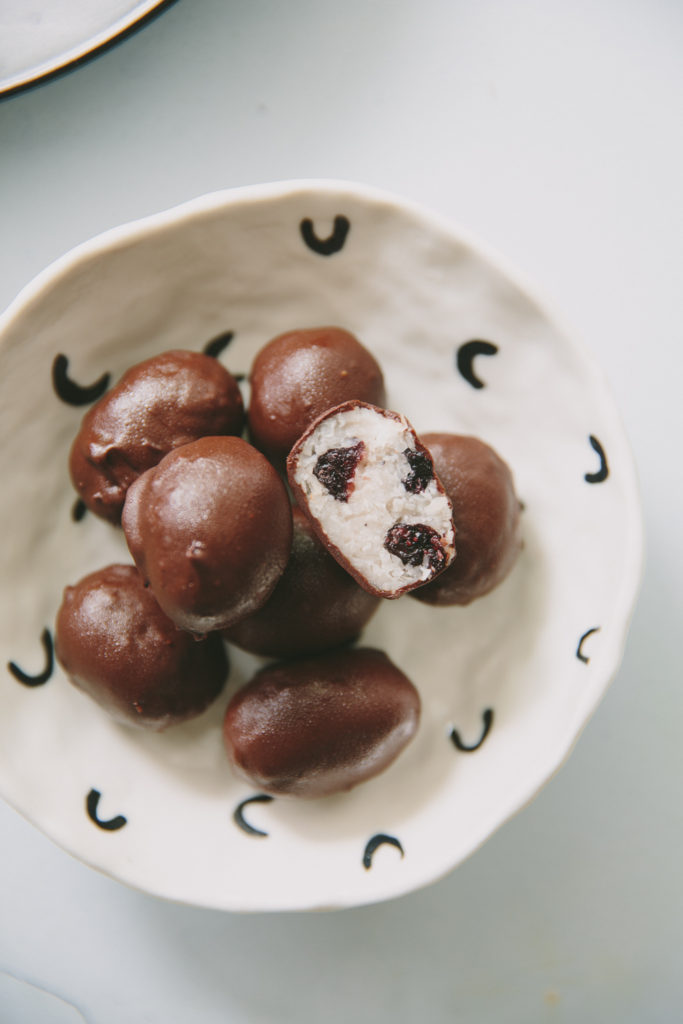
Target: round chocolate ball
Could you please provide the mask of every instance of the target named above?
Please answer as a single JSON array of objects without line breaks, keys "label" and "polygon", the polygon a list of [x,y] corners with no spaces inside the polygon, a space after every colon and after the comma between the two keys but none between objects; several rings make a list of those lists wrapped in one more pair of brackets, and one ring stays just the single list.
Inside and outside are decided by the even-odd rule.
[{"label": "round chocolate ball", "polygon": [[293,540],[289,561],[271,596],[261,609],[224,632],[226,639],[243,649],[259,655],[283,658],[323,651],[356,639],[379,605],[380,599],[361,588],[327,551],[318,539],[305,515],[297,508],[293,508]]},{"label": "round chocolate ball", "polygon": [[157,731],[192,718],[204,711],[222,691],[228,672],[227,653],[218,633],[199,641],[176,627],[161,610],[135,568],[129,565],[110,565],[66,588],[56,619],[55,640],[56,655],[70,680],[120,722]]},{"label": "round chocolate ball", "polygon": [[452,504],[456,532],[455,537],[456,557],[449,567],[433,581],[411,592],[412,597],[432,605],[466,605],[494,589],[510,572],[522,548],[519,500],[515,493],[513,476],[508,466],[491,447],[476,437],[441,433],[422,434],[420,439],[431,453],[436,471]]},{"label": "round chocolate ball", "polygon": [[234,437],[206,437],[174,450],[130,486],[121,519],[131,555],[162,609],[178,626],[198,634],[228,627],[261,607],[268,599],[287,564],[292,540],[292,515],[288,495],[281,478],[263,455],[242,439]]},{"label": "round chocolate ball", "polygon": [[331,407],[355,399],[379,406],[385,405],[385,392],[382,371],[373,356],[351,333],[336,326],[291,331],[278,336],[263,347],[255,358],[250,375],[251,393],[248,414],[250,439],[279,469],[283,469],[286,458],[293,445],[311,423]]},{"label": "round chocolate ball", "polygon": [[228,756],[237,773],[259,789],[269,793],[312,798],[345,791],[383,771],[393,762],[418,729],[421,699],[412,683],[381,650],[359,649],[343,650],[268,666],[255,675],[251,682],[235,695],[227,708],[223,734]]},{"label": "round chocolate ball", "polygon": [[72,482],[88,509],[115,524],[119,523],[127,489],[140,474],[158,463],[162,457],[173,449],[207,435],[240,435],[244,424],[244,407],[238,384],[229,372],[213,357],[191,351],[171,350],[131,367],[114,387],[87,412],[72,446],[69,463]]}]

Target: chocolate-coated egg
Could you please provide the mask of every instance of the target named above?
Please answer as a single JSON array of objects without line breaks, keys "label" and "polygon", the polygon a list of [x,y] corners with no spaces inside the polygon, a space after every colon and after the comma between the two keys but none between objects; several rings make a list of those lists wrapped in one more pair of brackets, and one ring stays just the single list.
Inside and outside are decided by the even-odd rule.
[{"label": "chocolate-coated egg", "polygon": [[161,610],[135,568],[129,565],[109,565],[66,588],[56,619],[55,644],[57,657],[71,681],[121,722],[158,731],[196,716],[206,709],[220,693],[227,677],[228,663],[224,645],[218,634],[199,641],[176,627]]},{"label": "chocolate-coated egg", "polygon": [[228,627],[264,605],[286,567],[291,545],[292,521],[290,502],[283,482],[264,456],[245,441],[235,437],[206,437],[177,449],[165,456],[158,465],[144,473],[129,489],[121,521],[132,556],[161,607],[178,626],[199,634]]},{"label": "chocolate-coated egg", "polygon": [[465,605],[493,590],[510,572],[521,550],[520,504],[515,492],[513,476],[508,466],[491,447],[476,437],[442,433],[430,433],[421,436],[421,440],[431,453],[436,471],[452,504],[456,533],[457,556],[450,566],[435,580],[412,592],[411,597],[432,605]]},{"label": "chocolate-coated egg", "polygon": [[265,792],[312,798],[345,791],[385,770],[395,759],[417,731],[421,702],[414,686],[383,652],[369,648],[357,648],[271,665],[260,671],[229,703],[224,722],[224,739],[228,755],[237,773]]},{"label": "chocolate-coated egg", "polygon": [[282,658],[322,651],[356,639],[377,608],[381,599],[362,589],[325,549],[300,509],[293,508],[293,540],[289,562],[272,595],[262,608],[224,632],[229,641],[246,650],[261,655]]},{"label": "chocolate-coated egg", "polygon": [[244,423],[243,401],[236,380],[215,358],[196,352],[173,349],[131,367],[116,385],[86,413],[70,453],[70,470],[72,482],[88,509],[113,523],[118,523],[128,487],[143,472],[156,464],[171,450],[206,435],[240,434]]},{"label": "chocolate-coated egg", "polygon": [[251,440],[281,470],[291,448],[312,421],[332,407],[355,398],[381,407],[386,399],[382,371],[373,356],[350,332],[337,327],[321,327],[291,331],[277,337],[264,346],[256,356],[250,373],[251,393],[248,414],[248,423]]}]

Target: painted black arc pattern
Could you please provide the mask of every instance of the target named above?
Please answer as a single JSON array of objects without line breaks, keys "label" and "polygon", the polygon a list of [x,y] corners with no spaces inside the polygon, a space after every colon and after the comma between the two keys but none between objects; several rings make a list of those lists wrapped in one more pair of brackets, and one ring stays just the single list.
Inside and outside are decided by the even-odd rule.
[{"label": "painted black arc pattern", "polygon": [[87,512],[87,507],[82,499],[78,498],[74,503],[71,510],[71,517],[74,522],[79,522],[83,519]]},{"label": "painted black arc pattern", "polygon": [[313,222],[310,218],[303,219],[300,223],[300,231],[304,242],[310,249],[320,255],[329,256],[339,252],[344,246],[351,226],[348,218],[342,215],[335,215],[332,233],[326,238],[321,238],[316,234]]},{"label": "painted black arc pattern", "polygon": [[401,843],[396,837],[382,833],[378,833],[371,837],[367,843],[364,850],[362,861],[363,866],[367,870],[371,869],[373,856],[378,847],[382,845],[391,845],[398,849],[403,859],[404,855],[404,850]]},{"label": "painted black arc pattern", "polygon": [[217,358],[227,348],[234,338],[234,331],[228,330],[208,341],[202,350],[204,354]]},{"label": "painted black arc pattern", "polygon": [[450,739],[458,751],[469,753],[479,749],[486,739],[491,729],[494,718],[494,714],[493,709],[487,708],[482,712],[483,729],[479,739],[473,745],[466,745],[462,740],[458,731],[453,727],[450,733]]},{"label": "painted black arc pattern", "polygon": [[268,803],[273,801],[274,797],[268,794],[257,794],[240,802],[233,813],[233,820],[237,826],[249,835],[260,837],[267,837],[269,833],[254,827],[246,821],[243,814],[244,808],[253,803]]},{"label": "painted black arc pattern", "polygon": [[41,636],[41,641],[45,656],[45,668],[36,674],[29,674],[22,670],[15,662],[10,661],[7,667],[10,672],[17,681],[28,687],[33,688],[43,685],[48,681],[52,674],[54,669],[54,652],[52,636],[48,629],[43,629]]},{"label": "painted black arc pattern", "polygon": [[593,484],[600,483],[607,479],[609,472],[606,456],[603,448],[599,440],[593,435],[589,435],[589,441],[591,446],[598,455],[600,460],[600,465],[598,470],[593,473],[585,473],[584,478],[588,483]]},{"label": "painted black arc pattern", "polygon": [[127,823],[127,819],[123,815],[119,815],[107,820],[100,819],[97,814],[98,806],[101,797],[101,793],[95,789],[91,789],[88,794],[86,800],[86,811],[91,821],[101,829],[107,831],[117,831],[124,827]]},{"label": "painted black arc pattern", "polygon": [[498,351],[498,346],[491,342],[478,339],[474,339],[460,345],[456,353],[456,365],[459,373],[474,389],[482,389],[486,384],[474,373],[474,359],[478,356],[494,356]]},{"label": "painted black arc pattern", "polygon": [[107,372],[90,385],[81,385],[71,379],[68,373],[68,358],[62,354],[58,354],[53,361],[52,370],[52,381],[55,392],[60,399],[67,404],[74,406],[83,406],[97,401],[105,392],[109,385],[111,375]]},{"label": "painted black arc pattern", "polygon": [[576,651],[576,657],[585,664],[588,664],[590,660],[589,656],[583,653],[583,645],[586,639],[600,630],[600,627],[593,627],[585,632],[580,639]]}]

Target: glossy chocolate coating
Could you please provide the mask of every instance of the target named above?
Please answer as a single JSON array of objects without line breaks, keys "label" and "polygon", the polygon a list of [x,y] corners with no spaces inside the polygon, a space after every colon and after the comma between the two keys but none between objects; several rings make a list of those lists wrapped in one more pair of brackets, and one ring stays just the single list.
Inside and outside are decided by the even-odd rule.
[{"label": "glossy chocolate coating", "polygon": [[70,471],[73,484],[86,505],[91,511],[113,523],[119,523],[127,489],[140,474],[158,463],[165,454],[182,445],[208,435],[240,435],[244,424],[244,409],[240,390],[234,378],[215,358],[196,352],[173,350],[139,363],[124,374],[119,383],[86,413],[70,453]]},{"label": "glossy chocolate coating", "polygon": [[286,458],[293,445],[311,423],[330,408],[355,398],[382,407],[386,401],[382,371],[373,356],[352,334],[335,326],[291,331],[277,337],[262,348],[254,361],[250,375],[251,393],[248,415],[249,430],[252,441],[279,469],[283,469]]},{"label": "glossy chocolate coating", "polygon": [[465,605],[491,591],[509,574],[521,549],[520,505],[515,492],[512,473],[507,465],[490,446],[475,437],[441,433],[421,434],[421,440],[431,453],[436,471],[451,501],[456,529],[456,557],[450,566],[433,581],[414,591],[410,596],[432,605]]},{"label": "glossy chocolate coating", "polygon": [[121,520],[131,554],[163,610],[180,627],[199,634],[228,627],[262,606],[271,594],[288,561],[292,537],[292,513],[284,483],[264,456],[240,437],[206,437],[171,452],[130,486]]},{"label": "glossy chocolate coating", "polygon": [[397,757],[415,733],[419,722],[420,698],[411,681],[380,651],[368,648],[339,651],[269,666],[259,672],[229,703],[224,722],[224,739],[230,760],[238,773],[264,792],[313,798],[345,791],[383,771]]},{"label": "glossy chocolate coating", "polygon": [[175,627],[159,607],[134,566],[110,565],[65,588],[56,623],[56,653],[70,680],[121,722],[158,731],[191,718],[203,712],[222,690],[227,676],[228,662],[224,645],[217,634],[200,641]]},{"label": "glossy chocolate coating", "polygon": [[381,599],[366,592],[332,557],[318,539],[311,525],[299,508],[293,508],[293,540],[289,562],[272,595],[261,609],[224,632],[225,637],[237,646],[256,654],[282,658],[323,651],[356,639],[377,608]]}]

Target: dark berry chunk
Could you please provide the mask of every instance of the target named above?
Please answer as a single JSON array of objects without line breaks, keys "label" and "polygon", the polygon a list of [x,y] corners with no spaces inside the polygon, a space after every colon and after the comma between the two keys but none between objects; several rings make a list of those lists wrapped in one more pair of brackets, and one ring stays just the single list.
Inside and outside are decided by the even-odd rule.
[{"label": "dark berry chunk", "polygon": [[436,573],[445,565],[447,556],[441,542],[439,534],[431,527],[425,524],[416,524],[396,523],[387,533],[384,543],[384,548],[397,557],[405,564],[417,567],[423,564],[425,557],[429,567]]},{"label": "dark berry chunk", "polygon": [[403,453],[410,466],[410,472],[402,481],[406,490],[411,493],[422,493],[426,488],[433,477],[433,466],[431,458],[426,451],[405,449]]},{"label": "dark berry chunk", "polygon": [[357,466],[365,450],[365,444],[360,440],[354,445],[344,448],[331,448],[319,457],[313,470],[314,475],[335,499],[346,503],[353,489],[353,476]]}]

